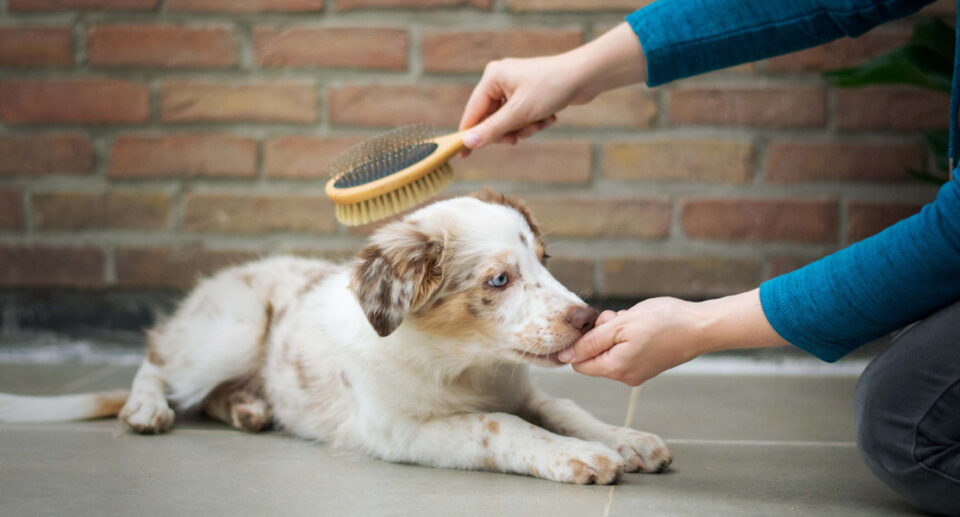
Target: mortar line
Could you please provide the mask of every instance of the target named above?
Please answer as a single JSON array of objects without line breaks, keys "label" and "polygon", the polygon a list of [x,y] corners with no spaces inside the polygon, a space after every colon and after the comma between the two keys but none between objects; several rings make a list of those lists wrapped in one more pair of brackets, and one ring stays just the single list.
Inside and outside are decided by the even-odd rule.
[{"label": "mortar line", "polygon": [[[635,413],[637,397],[640,390],[640,386],[636,386],[631,389],[626,415],[624,423],[624,427],[629,427]],[[616,485],[610,486],[610,488],[602,517],[609,517],[612,506]]]}]

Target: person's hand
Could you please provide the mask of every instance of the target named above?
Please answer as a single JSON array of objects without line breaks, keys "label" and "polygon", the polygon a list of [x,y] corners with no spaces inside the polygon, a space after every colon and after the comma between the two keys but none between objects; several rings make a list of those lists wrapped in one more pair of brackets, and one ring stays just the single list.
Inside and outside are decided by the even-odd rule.
[{"label": "person's hand", "polygon": [[666,370],[686,362],[706,352],[729,349],[777,346],[788,344],[770,327],[760,305],[759,289],[737,295],[703,302],[689,302],[671,298],[657,298],[646,300],[625,311],[605,311],[598,318],[596,327],[559,355],[560,361],[571,363],[575,371],[593,376],[601,376],[636,386]]},{"label": "person's hand", "polygon": [[529,137],[554,123],[558,112],[569,105],[586,103],[603,91],[646,80],[646,66],[639,40],[627,24],[623,23],[595,40],[569,52],[554,56],[520,59],[504,59],[489,63],[468,101],[459,125],[460,130],[474,128],[463,137],[467,149],[461,154],[466,157],[470,151],[493,142],[508,142],[514,144],[520,139]]}]

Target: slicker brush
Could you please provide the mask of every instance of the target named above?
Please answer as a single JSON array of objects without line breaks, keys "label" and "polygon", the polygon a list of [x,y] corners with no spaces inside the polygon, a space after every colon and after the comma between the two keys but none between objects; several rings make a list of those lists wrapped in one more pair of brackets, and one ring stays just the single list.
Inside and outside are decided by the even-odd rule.
[{"label": "slicker brush", "polygon": [[453,181],[453,169],[447,162],[463,148],[462,133],[454,133],[434,138],[430,126],[416,125],[396,129],[363,142],[347,150],[335,159],[330,166],[331,178],[326,185],[325,192],[336,205],[336,218],[345,225],[352,226],[365,224],[385,218],[417,205],[437,194]]}]

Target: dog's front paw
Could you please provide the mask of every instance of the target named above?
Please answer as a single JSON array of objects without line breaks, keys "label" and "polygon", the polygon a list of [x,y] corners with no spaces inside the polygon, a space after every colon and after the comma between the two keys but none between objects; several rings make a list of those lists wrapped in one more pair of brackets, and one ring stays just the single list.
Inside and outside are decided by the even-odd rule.
[{"label": "dog's front paw", "polygon": [[560,453],[547,473],[549,478],[558,481],[577,484],[610,484],[615,482],[624,467],[624,459],[616,452],[610,448],[598,442],[585,442],[578,440],[573,440],[564,444],[564,452]]},{"label": "dog's front paw", "polygon": [[170,409],[165,400],[156,400],[144,398],[138,399],[130,398],[119,413],[119,419],[129,428],[135,432],[143,434],[160,433],[167,432],[174,420],[174,411]]},{"label": "dog's front paw", "polygon": [[629,428],[621,427],[614,430],[614,443],[610,443],[624,459],[626,472],[635,472],[639,471],[651,473],[661,473],[672,463],[672,453],[663,440],[656,435],[639,431]]}]

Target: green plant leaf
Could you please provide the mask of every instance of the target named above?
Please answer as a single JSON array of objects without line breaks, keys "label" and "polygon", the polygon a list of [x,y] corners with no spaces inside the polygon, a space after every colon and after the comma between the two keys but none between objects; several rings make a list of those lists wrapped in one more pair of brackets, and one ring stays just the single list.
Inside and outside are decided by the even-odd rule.
[{"label": "green plant leaf", "polygon": [[940,19],[918,22],[914,28],[914,32],[908,43],[909,46],[920,47],[925,48],[937,54],[942,58],[952,63],[954,55],[954,43],[955,31]]},{"label": "green plant leaf", "polygon": [[842,87],[856,87],[874,84],[906,84],[949,93],[952,80],[953,48],[954,32],[940,20],[918,22],[911,38],[905,46],[874,58],[857,67],[824,72],[823,77],[828,83]]}]

